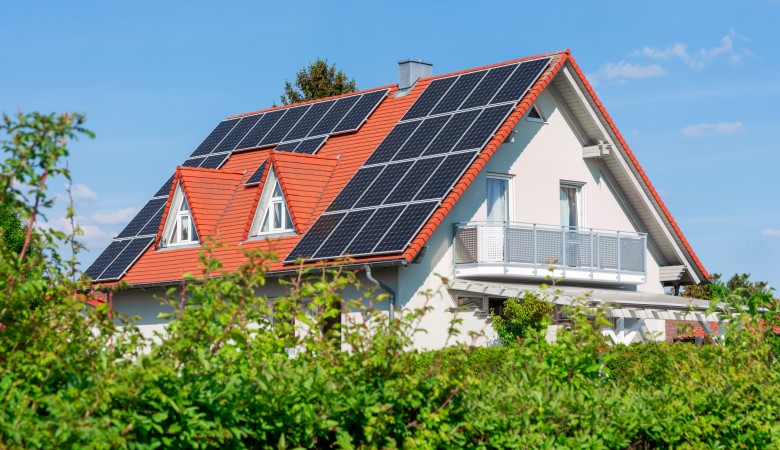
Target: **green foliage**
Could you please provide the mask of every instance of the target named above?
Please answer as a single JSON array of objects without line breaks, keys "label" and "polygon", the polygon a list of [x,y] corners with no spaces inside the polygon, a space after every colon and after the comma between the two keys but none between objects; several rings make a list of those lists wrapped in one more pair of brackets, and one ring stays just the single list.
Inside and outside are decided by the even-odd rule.
[{"label": "green foliage", "polygon": [[735,273],[727,282],[723,283],[721,274],[712,274],[709,283],[697,285],[685,285],[681,295],[685,297],[695,298],[707,300],[714,300],[723,299],[731,295],[736,294],[747,297],[771,292],[767,282],[761,281],[750,281],[750,274],[744,273],[743,274]]},{"label": "green foliage", "polygon": [[531,332],[537,332],[546,328],[551,322],[552,304],[543,295],[526,290],[522,302],[516,298],[509,298],[505,301],[502,314],[498,315],[491,311],[493,321],[492,325],[503,343],[513,343],[519,338],[527,338]]},{"label": "green foliage", "polygon": [[329,65],[326,59],[317,58],[314,62],[310,63],[296,74],[295,82],[285,81],[284,93],[280,97],[282,104],[286,105],[354,92],[357,90],[354,77],[350,79],[342,70],[337,70],[335,64]]},{"label": "green foliage", "polygon": [[[459,345],[436,351],[416,352],[411,347],[428,307],[399,311],[393,322],[371,306],[384,297],[368,290],[356,301],[346,301],[341,292],[363,290],[354,274],[333,269],[308,269],[286,279],[287,295],[270,300],[257,293],[266,283],[265,266],[275,255],[247,251],[245,265],[227,275],[211,252],[219,243],[207,243],[201,254],[204,271],[161,299],[171,307],[166,335],[146,339],[125,318],[112,318],[106,307],[85,307],[83,301],[88,281],[73,277],[74,264],[57,256],[57,244],[77,245],[76,237],[32,227],[29,242],[37,242],[41,252],[23,252],[0,239],[0,448],[618,448],[777,448],[780,444],[778,340],[772,329],[780,324],[780,308],[768,293],[729,296],[726,304],[733,316],[724,346],[699,348],[675,343],[609,347],[601,334],[605,312],[579,303],[564,313],[571,324],[548,343],[541,332],[528,332],[522,346],[486,348]],[[0,181],[10,191],[24,221],[36,216],[51,200],[45,191],[44,174],[69,176],[60,159],[68,153],[61,138],[81,135],[82,116],[27,116],[5,122],[11,140],[1,143],[10,156],[0,168]],[[550,311],[525,299],[527,322],[543,324]],[[44,292],[48,300],[31,311],[29,299]],[[47,276],[35,279],[26,275],[33,267]]]}]

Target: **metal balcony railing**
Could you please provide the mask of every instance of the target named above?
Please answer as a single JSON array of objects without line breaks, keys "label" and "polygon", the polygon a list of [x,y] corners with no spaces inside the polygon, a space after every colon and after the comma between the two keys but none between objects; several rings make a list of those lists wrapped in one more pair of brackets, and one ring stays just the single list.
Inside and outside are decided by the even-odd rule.
[{"label": "metal balcony railing", "polygon": [[594,272],[609,272],[617,275],[616,280],[620,280],[620,274],[632,274],[646,276],[646,255],[647,235],[642,233],[507,222],[469,222],[455,224],[455,250],[454,255],[456,267],[467,265],[502,265],[534,268],[534,273],[544,276],[550,267],[563,270],[577,269],[578,273],[589,272],[592,279]]}]

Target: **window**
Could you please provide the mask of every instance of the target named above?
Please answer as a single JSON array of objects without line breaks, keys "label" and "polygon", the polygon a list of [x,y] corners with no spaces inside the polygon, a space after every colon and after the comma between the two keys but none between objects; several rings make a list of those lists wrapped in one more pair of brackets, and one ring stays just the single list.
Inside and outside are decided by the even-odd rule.
[{"label": "window", "polygon": [[510,187],[511,177],[506,175],[488,175],[487,180],[487,220],[490,222],[505,222],[511,220],[510,195]]},{"label": "window", "polygon": [[533,104],[530,108],[526,117],[526,120],[534,122],[540,122],[544,124],[545,120],[540,111],[537,105]]},{"label": "window", "polygon": [[581,197],[582,195],[582,184],[567,182],[562,182],[560,189],[560,214],[562,227],[577,228],[583,226],[582,205]]},{"label": "window", "polygon": [[181,185],[178,185],[174,194],[163,234],[164,238],[161,246],[180,246],[194,244],[198,244],[198,236],[189,205],[182,189]]},{"label": "window", "polygon": [[271,170],[267,179],[254,221],[250,233],[252,236],[294,232],[294,226],[278,179],[273,170]]}]

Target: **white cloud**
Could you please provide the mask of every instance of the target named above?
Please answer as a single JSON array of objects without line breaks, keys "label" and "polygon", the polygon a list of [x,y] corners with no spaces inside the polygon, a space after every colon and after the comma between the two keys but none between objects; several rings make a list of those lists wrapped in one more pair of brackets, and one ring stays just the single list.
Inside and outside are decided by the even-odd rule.
[{"label": "white cloud", "polygon": [[657,60],[667,60],[675,58],[678,59],[690,67],[696,69],[702,69],[712,62],[724,57],[731,63],[739,63],[743,58],[752,54],[749,50],[743,47],[738,47],[734,42],[745,42],[749,39],[739,35],[732,28],[727,35],[722,37],[719,45],[709,48],[702,48],[697,51],[690,52],[685,44],[679,43],[674,44],[662,49],[647,46],[632,53],[632,56],[641,56]]},{"label": "white cloud", "polygon": [[776,238],[780,238],[780,229],[765,229],[760,232],[761,236],[765,237]]},{"label": "white cloud", "polygon": [[588,76],[588,77],[595,86],[602,81],[608,81],[620,83],[624,83],[630,79],[639,79],[664,76],[667,72],[664,68],[657,64],[644,65],[628,63],[622,60],[617,63],[609,63],[601,65],[596,73]]},{"label": "white cloud", "polygon": [[[74,183],[71,189],[71,193],[73,200],[74,204],[90,204],[96,202],[98,199],[98,195],[87,186],[81,183]],[[62,195],[62,199],[67,199],[67,193]]]},{"label": "white cloud", "polygon": [[744,124],[739,121],[733,122],[705,123],[690,125],[679,131],[683,136],[690,137],[701,137],[715,135],[734,134],[743,132],[745,128]]},{"label": "white cloud", "polygon": [[[75,222],[81,228],[83,235],[78,237],[77,240],[84,244],[91,250],[100,249],[108,245],[112,239],[117,233],[112,230],[107,230],[103,229],[97,225],[90,223],[86,218],[80,217],[76,217]],[[38,223],[39,227],[57,230],[69,234],[72,232],[71,223],[69,219],[63,217]]]},{"label": "white cloud", "polygon": [[95,213],[91,215],[91,219],[98,224],[126,224],[133,218],[138,211],[137,208],[130,207],[112,211]]}]

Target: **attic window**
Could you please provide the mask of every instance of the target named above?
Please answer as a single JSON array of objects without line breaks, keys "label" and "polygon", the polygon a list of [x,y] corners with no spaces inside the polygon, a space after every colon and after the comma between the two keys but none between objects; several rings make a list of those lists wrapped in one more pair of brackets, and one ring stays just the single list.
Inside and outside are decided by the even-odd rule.
[{"label": "attic window", "polygon": [[294,227],[284,195],[277,177],[275,171],[271,170],[267,179],[253,224],[250,231],[250,236],[263,236],[267,235],[294,232]]},{"label": "attic window", "polygon": [[537,106],[535,104],[533,105],[532,105],[527,115],[526,120],[534,122],[539,122],[544,124],[545,120]]},{"label": "attic window", "polygon": [[180,185],[178,185],[171,203],[172,206],[168,216],[164,230],[164,239],[161,246],[166,247],[182,246],[198,243],[198,235],[194,223],[188,202]]}]

